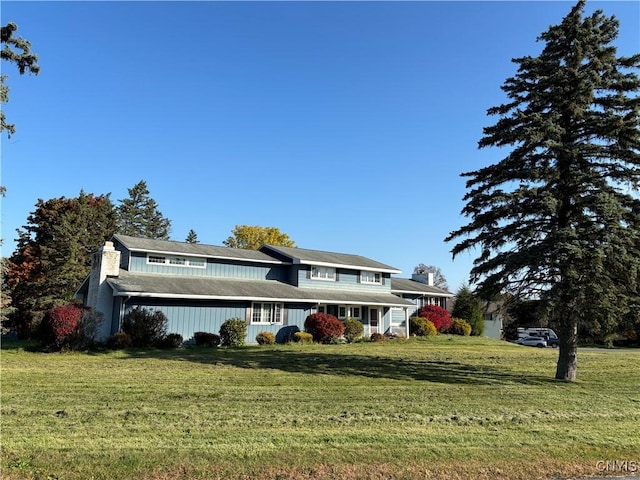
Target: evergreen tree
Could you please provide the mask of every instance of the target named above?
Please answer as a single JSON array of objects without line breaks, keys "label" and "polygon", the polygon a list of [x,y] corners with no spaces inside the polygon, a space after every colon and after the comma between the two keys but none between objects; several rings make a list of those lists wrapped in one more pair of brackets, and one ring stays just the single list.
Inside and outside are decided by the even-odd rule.
[{"label": "evergreen tree", "polygon": [[480,252],[470,273],[470,281],[478,284],[477,292],[485,299],[505,291],[515,296],[540,299],[547,307],[560,340],[556,379],[575,380],[577,372],[577,328],[579,322],[596,321],[606,328],[612,328],[637,296],[640,255],[639,227],[640,203],[637,194],[640,183],[640,79],[637,74],[640,56],[619,57],[612,43],[617,37],[619,25],[615,17],[606,17],[600,10],[584,18],[585,1],[580,0],[559,25],[549,27],[538,39],[545,43],[541,55],[513,59],[519,66],[515,76],[506,80],[502,88],[509,98],[508,103],[489,109],[487,114],[499,116],[496,124],[485,128],[479,147],[512,147],[506,157],[497,163],[462,175],[468,177],[463,214],[471,219],[470,223],[451,233],[446,240],[464,237],[452,250],[454,256],[475,246]]},{"label": "evergreen tree", "polygon": [[464,285],[458,290],[451,314],[452,317],[462,319],[468,322],[472,328],[471,335],[476,336],[481,336],[484,332],[484,318],[480,302],[473,292],[469,288],[468,286]]},{"label": "evergreen tree", "polygon": [[194,244],[199,243],[197,236],[197,233],[192,229],[190,229],[186,238],[185,242]]},{"label": "evergreen tree", "polygon": [[64,197],[38,201],[35,209],[27,219],[27,224],[18,230],[17,248],[9,259],[7,281],[14,310],[9,319],[21,333],[29,333],[33,324],[37,324],[49,308],[69,301],[90,270],[92,254],[115,233],[115,211],[109,195],[94,196],[81,191],[78,197],[69,199]]},{"label": "evergreen tree", "polygon": [[159,210],[156,201],[150,197],[146,182],[143,180],[128,190],[129,198],[119,200],[120,203],[116,209],[117,219],[117,233],[131,236],[163,240],[169,240],[171,224],[170,220],[165,218]]},{"label": "evergreen tree", "polygon": [[[17,31],[18,27],[15,23],[11,22],[0,28],[0,43],[3,47],[0,51],[0,57],[2,61],[6,61],[16,65],[21,75],[27,72],[36,75],[39,73],[40,68],[37,63],[39,57],[30,51],[31,47],[31,43],[21,37],[15,38],[13,33]],[[7,75],[0,75],[0,105],[9,101],[9,89],[5,82]],[[7,130],[9,138],[15,131],[15,125],[7,123],[4,111],[0,111],[0,132]]]},{"label": "evergreen tree", "polygon": [[258,250],[263,245],[271,245],[278,246],[293,247],[295,242],[290,239],[288,235],[282,232],[277,227],[268,227],[241,225],[236,225],[232,232],[232,236],[228,237],[223,243],[227,247]]}]

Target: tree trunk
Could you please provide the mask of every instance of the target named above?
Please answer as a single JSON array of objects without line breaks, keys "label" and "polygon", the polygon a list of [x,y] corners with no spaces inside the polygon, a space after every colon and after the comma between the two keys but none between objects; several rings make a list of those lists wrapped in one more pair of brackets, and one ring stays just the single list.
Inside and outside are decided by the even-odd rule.
[{"label": "tree trunk", "polygon": [[558,333],[559,339],[559,354],[555,378],[560,380],[571,381],[575,381],[577,376],[577,322],[573,319],[569,320],[565,320],[559,329]]}]

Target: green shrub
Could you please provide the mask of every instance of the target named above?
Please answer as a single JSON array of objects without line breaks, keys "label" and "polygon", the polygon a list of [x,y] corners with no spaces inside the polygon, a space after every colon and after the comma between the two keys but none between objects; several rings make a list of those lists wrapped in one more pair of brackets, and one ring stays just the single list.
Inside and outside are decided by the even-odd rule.
[{"label": "green shrub", "polygon": [[123,332],[117,332],[110,337],[107,341],[107,348],[114,350],[121,350],[131,348],[132,342],[130,337],[127,333]]},{"label": "green shrub", "polygon": [[449,330],[449,333],[456,335],[468,336],[471,335],[472,328],[470,324],[466,321],[462,319],[453,317],[452,320],[452,325]]},{"label": "green shrub", "polygon": [[384,334],[378,333],[373,333],[372,335],[371,333],[370,340],[372,342],[381,342],[386,340],[386,336]]},{"label": "green shrub", "polygon": [[313,335],[307,332],[305,332],[299,331],[294,334],[294,341],[301,343],[312,343],[313,341]]},{"label": "green shrub", "polygon": [[136,307],[127,313],[123,320],[122,327],[122,331],[128,334],[131,338],[132,346],[138,348],[156,346],[163,340],[166,335],[168,320],[165,314],[160,311],[155,311],[140,307]]},{"label": "green shrub", "polygon": [[183,336],[177,333],[172,333],[167,335],[161,340],[157,343],[156,347],[163,349],[173,349],[180,348],[183,343]]},{"label": "green shrub", "polygon": [[271,345],[275,343],[275,335],[271,332],[265,331],[261,331],[263,332],[258,333],[256,337],[256,340],[259,345]]},{"label": "green shrub", "polygon": [[422,317],[411,317],[409,320],[410,334],[418,336],[432,336],[437,334],[437,330],[435,326],[431,321],[426,318]]},{"label": "green shrub", "polygon": [[344,321],[345,330],[344,331],[344,336],[347,342],[351,343],[355,341],[359,338],[363,336],[364,331],[364,327],[361,321],[357,319],[353,318],[346,318]]},{"label": "green shrub", "polygon": [[232,318],[225,321],[220,328],[220,337],[222,346],[238,347],[246,345],[245,344],[247,326],[244,320],[237,318]]},{"label": "green shrub", "polygon": [[193,336],[196,346],[216,347],[221,344],[221,339],[219,335],[213,333],[205,332],[195,332]]}]

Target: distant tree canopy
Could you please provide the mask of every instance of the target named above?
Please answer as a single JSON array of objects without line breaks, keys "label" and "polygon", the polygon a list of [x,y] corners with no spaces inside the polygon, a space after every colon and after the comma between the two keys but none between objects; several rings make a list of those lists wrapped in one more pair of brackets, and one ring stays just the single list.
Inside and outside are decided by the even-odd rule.
[{"label": "distant tree canopy", "polygon": [[287,234],[283,233],[276,227],[268,227],[241,225],[236,225],[232,232],[232,236],[229,236],[223,243],[226,247],[256,250],[266,244],[277,246],[293,247],[295,242],[291,240]]},{"label": "distant tree canopy", "polygon": [[171,225],[171,221],[162,215],[155,200],[150,197],[146,182],[142,180],[128,191],[130,197],[119,200],[119,204],[116,210],[117,233],[125,235],[162,240],[169,240]]},{"label": "distant tree canopy", "polygon": [[53,306],[61,304],[71,299],[74,293],[89,272],[92,254],[112,236],[115,230],[115,213],[109,195],[94,196],[81,191],[77,198],[56,198],[45,201],[38,200],[36,207],[27,220],[27,224],[18,230],[17,248],[9,259],[6,282],[10,292],[13,311],[10,316],[10,321],[22,333],[28,333],[32,326],[40,321],[45,312]]},{"label": "distant tree canopy", "polygon": [[[19,29],[15,23],[11,22],[0,28],[0,44],[2,44],[2,50],[0,50],[0,60],[15,64],[18,70],[21,75],[27,72],[37,75],[41,69],[37,63],[38,57],[36,54],[31,52],[31,43],[21,37],[15,38],[14,33]],[[8,76],[5,74],[0,75],[0,106],[9,101],[9,88],[5,83]],[[9,138],[15,132],[15,125],[7,123],[3,108],[0,112],[0,133],[7,130]]]},{"label": "distant tree canopy", "polygon": [[470,273],[470,279],[483,299],[490,299],[501,293],[510,293],[516,297],[540,299],[549,311],[560,340],[556,379],[574,381],[577,374],[577,333],[579,323],[595,322],[604,330],[612,330],[638,303],[640,274],[640,92],[640,54],[619,58],[612,42],[618,37],[619,23],[615,17],[606,17],[600,9],[585,17],[585,0],[580,0],[559,25],[550,26],[539,38],[545,45],[538,57],[526,56],[512,60],[519,66],[516,75],[506,80],[502,87],[508,98],[507,103],[489,109],[487,114],[498,117],[495,124],[485,128],[479,147],[496,147],[507,154],[500,162],[462,175],[468,178],[463,213],[471,222],[448,235],[447,240],[459,239],[452,251],[454,255],[475,248],[479,254]]},{"label": "distant tree canopy", "polygon": [[186,243],[193,243],[191,244],[199,243],[197,236],[197,233],[192,229],[190,229],[187,236],[185,240]]},{"label": "distant tree canopy", "polygon": [[425,263],[419,263],[414,269],[414,274],[424,275],[432,272],[434,279],[434,286],[447,290],[449,289],[447,280],[439,267],[423,264]]}]

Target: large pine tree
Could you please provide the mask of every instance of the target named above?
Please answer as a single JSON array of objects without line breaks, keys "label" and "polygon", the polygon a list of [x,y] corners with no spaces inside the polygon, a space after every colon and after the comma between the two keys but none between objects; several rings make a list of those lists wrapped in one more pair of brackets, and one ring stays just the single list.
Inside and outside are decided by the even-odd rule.
[{"label": "large pine tree", "polygon": [[117,233],[125,235],[163,240],[169,240],[171,226],[171,222],[162,215],[155,200],[150,197],[146,182],[143,180],[128,190],[129,198],[119,200],[120,203],[116,209],[117,213]]},{"label": "large pine tree", "polygon": [[552,26],[538,38],[545,43],[541,55],[513,59],[520,66],[515,76],[507,79],[502,88],[509,98],[508,103],[489,109],[487,114],[499,117],[495,124],[485,128],[479,147],[510,147],[507,156],[497,163],[462,175],[468,177],[463,214],[470,218],[470,223],[451,233],[447,240],[459,239],[452,251],[454,256],[470,248],[478,248],[479,254],[470,273],[471,282],[478,283],[478,291],[485,299],[501,292],[510,292],[517,296],[541,299],[548,307],[560,338],[556,379],[575,380],[577,371],[577,327],[580,322],[595,322],[602,328],[608,328],[620,319],[637,298],[640,266],[639,200],[640,176],[640,80],[636,72],[640,66],[640,55],[619,58],[613,41],[617,38],[619,23],[599,10],[585,17],[585,1],[579,1],[559,25]]}]

